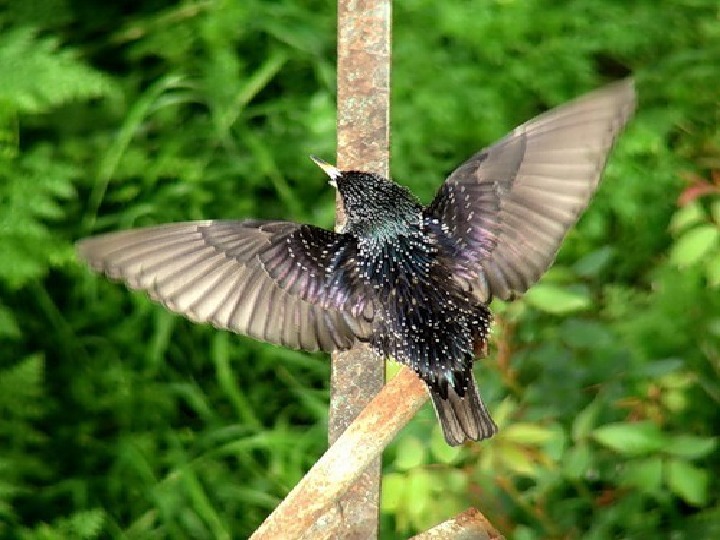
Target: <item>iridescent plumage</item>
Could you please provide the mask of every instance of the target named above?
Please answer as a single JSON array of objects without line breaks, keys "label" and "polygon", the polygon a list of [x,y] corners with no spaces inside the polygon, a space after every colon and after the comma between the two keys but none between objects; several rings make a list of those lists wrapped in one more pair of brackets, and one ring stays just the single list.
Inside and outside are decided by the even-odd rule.
[{"label": "iridescent plumage", "polygon": [[292,348],[332,350],[349,348],[359,340],[368,342],[378,354],[409,365],[427,384],[448,444],[491,437],[497,429],[478,394],[471,367],[475,353],[485,349],[491,317],[487,305],[493,296],[508,300],[526,291],[551,264],[566,232],[575,222],[595,191],[611,145],[634,109],[635,97],[632,82],[624,80],[546,113],[521,126],[494,145],[472,157],[449,176],[430,205],[423,207],[408,189],[378,175],[359,171],[340,171],[321,162],[342,197],[348,221],[340,233],[305,225],[276,221],[207,221],[183,223],[114,233],[80,241],[78,251],[95,269],[126,282],[129,287],[148,291],[152,298],[191,319]]}]

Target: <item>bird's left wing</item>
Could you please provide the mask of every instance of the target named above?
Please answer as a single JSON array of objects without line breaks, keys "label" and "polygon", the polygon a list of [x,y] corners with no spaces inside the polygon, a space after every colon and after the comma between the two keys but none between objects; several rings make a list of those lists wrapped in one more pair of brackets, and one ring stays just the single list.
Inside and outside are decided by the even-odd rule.
[{"label": "bird's left wing", "polygon": [[482,301],[489,301],[493,296],[510,299],[524,292],[542,275],[552,262],[566,233],[575,223],[596,189],[611,146],[634,110],[635,94],[632,80],[625,80],[608,86],[547,112],[520,126],[494,145],[473,156],[451,174],[425,212],[427,222],[454,250],[450,257],[456,275],[467,282]]},{"label": "bird's left wing", "polygon": [[[327,351],[350,348],[356,340],[370,337],[371,322],[329,302],[321,307],[319,299],[322,295],[313,284],[313,267],[304,276],[287,251],[288,239],[303,227],[294,223],[274,221],[234,221],[208,220],[164,225],[141,229],[135,229],[88,238],[78,243],[78,252],[94,269],[126,283],[130,288],[145,290],[151,297],[171,310],[197,322],[210,322],[215,326],[286,347]],[[295,290],[291,290],[290,282],[282,283],[268,273],[263,260],[268,252],[274,253],[274,269],[286,263],[292,266]],[[272,249],[277,246],[283,246],[285,258]]]}]

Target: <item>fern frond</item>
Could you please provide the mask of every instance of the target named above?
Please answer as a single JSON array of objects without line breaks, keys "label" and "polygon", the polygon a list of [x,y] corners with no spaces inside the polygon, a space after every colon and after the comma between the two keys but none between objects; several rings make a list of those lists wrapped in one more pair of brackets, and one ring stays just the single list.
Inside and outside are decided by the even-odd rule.
[{"label": "fern frond", "polygon": [[45,112],[52,107],[71,101],[97,97],[108,94],[111,88],[108,79],[79,60],[75,51],[60,48],[56,38],[39,38],[32,28],[22,27],[0,33],[0,77],[3,82],[0,86],[0,103],[11,106],[19,111],[33,113]]}]

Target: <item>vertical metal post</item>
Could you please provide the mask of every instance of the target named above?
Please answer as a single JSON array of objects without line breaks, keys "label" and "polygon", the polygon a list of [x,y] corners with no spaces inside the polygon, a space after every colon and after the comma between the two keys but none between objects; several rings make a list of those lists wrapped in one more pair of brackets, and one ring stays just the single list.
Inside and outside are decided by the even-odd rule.
[{"label": "vertical metal post", "polygon": [[[390,86],[391,0],[338,0],[338,77],[337,162],[339,168],[373,171],[387,176],[389,171],[389,108]],[[358,348],[350,351],[334,353],[332,360],[332,388],[329,425],[329,443],[333,443],[382,387],[384,380],[384,363],[366,348]],[[338,502],[336,507],[340,520],[336,538],[370,540],[378,536],[381,459],[376,459],[358,480]],[[344,213],[338,199],[338,228],[344,223]]]}]

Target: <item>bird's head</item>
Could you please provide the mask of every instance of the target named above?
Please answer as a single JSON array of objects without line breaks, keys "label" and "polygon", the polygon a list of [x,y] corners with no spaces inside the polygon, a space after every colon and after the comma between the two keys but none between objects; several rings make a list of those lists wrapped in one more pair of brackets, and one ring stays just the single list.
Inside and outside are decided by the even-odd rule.
[{"label": "bird's head", "polygon": [[347,219],[346,230],[367,233],[382,231],[390,233],[401,232],[407,225],[418,222],[422,207],[416,198],[408,189],[380,175],[368,172],[352,170],[341,170],[318,158],[312,157],[313,161],[330,177],[329,183],[340,193]]}]

